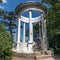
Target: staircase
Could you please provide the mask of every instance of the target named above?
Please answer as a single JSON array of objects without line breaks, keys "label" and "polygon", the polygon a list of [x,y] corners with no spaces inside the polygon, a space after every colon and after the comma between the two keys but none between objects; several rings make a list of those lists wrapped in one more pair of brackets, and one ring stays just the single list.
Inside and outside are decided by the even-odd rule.
[{"label": "staircase", "polygon": [[23,53],[18,53],[14,52],[13,55],[12,59],[10,60],[55,60],[52,56],[52,52],[50,51],[48,51],[48,54],[42,54],[42,53],[37,51],[37,52],[29,54]]}]

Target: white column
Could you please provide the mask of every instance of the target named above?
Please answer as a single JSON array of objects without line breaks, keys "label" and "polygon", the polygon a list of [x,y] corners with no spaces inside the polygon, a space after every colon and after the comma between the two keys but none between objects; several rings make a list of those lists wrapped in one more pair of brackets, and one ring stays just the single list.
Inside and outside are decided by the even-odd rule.
[{"label": "white column", "polygon": [[41,32],[40,21],[39,23],[39,34],[41,40]]},{"label": "white column", "polygon": [[18,22],[18,31],[17,42],[17,50],[19,50],[20,42],[20,25],[21,21],[19,17]]},{"label": "white column", "polygon": [[41,18],[42,30],[42,43],[41,41],[42,45],[42,50],[44,50],[44,23],[43,14],[41,14]]},{"label": "white column", "polygon": [[25,24],[24,22],[23,29],[23,42],[25,42]]},{"label": "white column", "polygon": [[33,39],[33,23],[32,25],[32,41]]},{"label": "white column", "polygon": [[41,23],[42,21],[42,47],[43,51],[46,51],[47,49],[46,38],[45,32],[46,34],[45,27],[44,20],[44,16],[43,13],[41,17],[42,17]]},{"label": "white column", "polygon": [[45,38],[45,45],[46,45],[45,47],[46,51],[48,47],[49,47],[47,39],[47,34],[46,23],[46,18],[44,21],[44,30],[45,34],[44,32]]},{"label": "white column", "polygon": [[32,11],[29,11],[29,37],[28,48],[28,53],[32,53],[33,52],[33,48],[32,50],[33,46],[33,30],[32,19]]},{"label": "white column", "polygon": [[29,42],[31,42],[32,44],[33,40],[33,31],[32,20],[32,11],[29,11]]}]

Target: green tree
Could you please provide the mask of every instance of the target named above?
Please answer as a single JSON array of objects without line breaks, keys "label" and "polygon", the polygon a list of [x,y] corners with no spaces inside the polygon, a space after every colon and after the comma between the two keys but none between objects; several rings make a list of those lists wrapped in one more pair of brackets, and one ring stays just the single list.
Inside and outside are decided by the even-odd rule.
[{"label": "green tree", "polygon": [[17,28],[17,23],[16,18],[14,12],[5,12],[3,18],[3,20],[1,20],[1,23],[3,23],[5,27],[9,27],[5,29],[10,32],[11,37],[13,38],[13,33],[16,33],[12,30]]},{"label": "green tree", "polygon": [[[12,40],[11,36],[7,33],[5,29],[2,27],[5,27],[1,25],[1,22],[0,24],[0,60],[10,60],[12,53]],[[1,9],[0,10],[0,22],[3,20],[4,14],[5,11]],[[2,0],[0,0],[0,3],[2,3]]]},{"label": "green tree", "polygon": [[6,31],[3,27],[4,26],[0,25],[0,60],[9,60],[12,54],[12,41],[11,37]]},{"label": "green tree", "polygon": [[52,5],[56,3],[60,2],[60,0],[42,0],[43,3],[52,4]]},{"label": "green tree", "polygon": [[[9,32],[13,40],[13,33],[15,33],[14,29],[18,28],[17,27],[17,25],[16,18],[14,12],[8,12],[2,9],[0,9],[0,24],[3,24],[7,32],[8,31]],[[0,0],[0,3],[2,3],[2,0]]]},{"label": "green tree", "polygon": [[59,45],[60,41],[60,1],[58,0],[45,0],[42,2],[50,4],[52,6],[48,9],[48,13],[46,17],[47,19],[47,30],[48,34],[47,37],[48,35],[49,46],[53,48],[55,53],[60,54],[59,52],[60,50],[60,43]]},{"label": "green tree", "polygon": [[2,0],[0,0],[0,3],[2,3]]}]

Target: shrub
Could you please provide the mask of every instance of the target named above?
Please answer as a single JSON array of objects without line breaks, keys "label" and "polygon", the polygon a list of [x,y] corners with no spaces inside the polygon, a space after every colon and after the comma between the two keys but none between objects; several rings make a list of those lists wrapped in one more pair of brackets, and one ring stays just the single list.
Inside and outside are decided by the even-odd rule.
[{"label": "shrub", "polygon": [[0,26],[0,60],[9,60],[12,54],[12,41],[11,37],[2,26],[1,24]]}]

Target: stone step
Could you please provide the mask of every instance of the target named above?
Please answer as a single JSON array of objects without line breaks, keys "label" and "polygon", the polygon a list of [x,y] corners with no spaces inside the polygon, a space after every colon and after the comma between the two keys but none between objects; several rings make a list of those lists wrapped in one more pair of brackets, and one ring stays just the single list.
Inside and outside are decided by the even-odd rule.
[{"label": "stone step", "polygon": [[48,58],[53,56],[50,55],[38,55],[35,57],[40,58]]},{"label": "stone step", "polygon": [[39,55],[41,56],[38,55],[34,57],[36,58],[34,59],[39,60],[56,60],[50,55]]},{"label": "stone step", "polygon": [[13,56],[11,60],[55,60],[52,56],[52,52],[51,51],[47,51],[48,54],[43,53],[45,54],[43,54],[41,51],[37,51],[33,53],[21,53],[13,52]]},{"label": "stone step", "polygon": [[34,55],[37,56],[45,55],[49,56],[53,56],[52,52],[48,51],[50,52],[35,52]]},{"label": "stone step", "polygon": [[34,55],[35,54],[31,54],[29,53],[30,54],[24,53],[18,53],[14,52],[13,55],[12,59],[10,60],[35,60]]},{"label": "stone step", "polygon": [[44,59],[35,59],[38,60],[56,60],[53,58],[46,58]]},{"label": "stone step", "polygon": [[11,60],[56,60],[51,56],[41,55],[41,56],[29,57],[15,57],[13,56]]},{"label": "stone step", "polygon": [[10,60],[36,60],[34,58],[30,57],[31,58],[21,57],[12,57],[12,59]]}]

